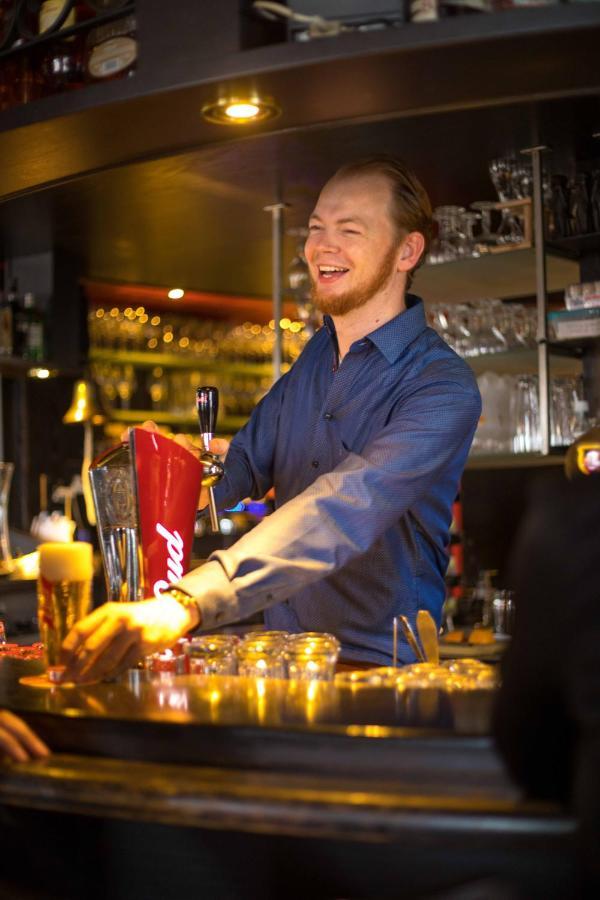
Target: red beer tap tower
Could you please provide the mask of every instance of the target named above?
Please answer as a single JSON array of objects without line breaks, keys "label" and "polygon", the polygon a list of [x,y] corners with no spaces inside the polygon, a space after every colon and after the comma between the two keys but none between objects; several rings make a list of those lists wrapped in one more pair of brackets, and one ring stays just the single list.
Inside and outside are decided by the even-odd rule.
[{"label": "red beer tap tower", "polygon": [[178,581],[189,568],[197,507],[201,485],[214,485],[223,475],[223,465],[212,454],[204,452],[198,457],[165,436],[139,428],[130,431],[130,441],[107,451],[91,464],[90,477],[97,519],[98,532],[106,579],[108,600],[117,601],[143,600],[159,595],[170,584]]}]

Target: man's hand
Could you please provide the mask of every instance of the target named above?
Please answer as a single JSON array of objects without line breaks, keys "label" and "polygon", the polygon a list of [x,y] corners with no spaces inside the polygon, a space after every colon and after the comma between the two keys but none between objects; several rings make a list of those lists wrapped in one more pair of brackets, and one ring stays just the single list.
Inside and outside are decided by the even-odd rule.
[{"label": "man's hand", "polygon": [[0,714],[0,751],[12,760],[19,762],[26,762],[32,759],[45,757],[49,755],[49,749],[35,734],[24,721],[8,711],[2,710]]},{"label": "man's hand", "polygon": [[[173,440],[188,451],[197,456],[204,450],[200,443],[193,443],[184,434],[177,434],[173,436]],[[226,456],[229,448],[229,443],[226,439],[213,438],[210,443],[210,451],[224,460]],[[203,487],[201,490],[198,502],[198,509],[204,509],[208,504],[208,489]],[[143,423],[140,427],[151,432],[159,432],[159,428],[157,424],[149,420]],[[125,442],[129,441],[129,428],[121,434],[121,440]]]},{"label": "man's hand", "polygon": [[127,603],[106,603],[76,624],[64,640],[61,652],[61,662],[66,666],[63,681],[88,682],[119,674],[131,667],[143,656],[172,647],[178,639],[197,624],[193,613],[168,596],[158,599]]}]

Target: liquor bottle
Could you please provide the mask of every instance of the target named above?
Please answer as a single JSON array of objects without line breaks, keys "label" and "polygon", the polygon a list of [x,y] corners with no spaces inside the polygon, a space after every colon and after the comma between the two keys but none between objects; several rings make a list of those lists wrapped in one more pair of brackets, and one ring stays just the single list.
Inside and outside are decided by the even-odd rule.
[{"label": "liquor bottle", "polygon": [[12,308],[8,301],[7,297],[3,291],[0,301],[0,356],[11,356],[13,352]]},{"label": "liquor bottle", "polygon": [[72,3],[68,0],[46,0],[41,5],[39,12],[39,33],[44,34],[52,30],[54,26],[70,8],[54,40],[47,46],[40,60],[40,72],[43,83],[43,94],[48,95],[70,89],[81,87],[84,83],[83,56],[83,38],[79,35],[61,36],[62,30],[70,28],[86,16],[79,3]]},{"label": "liquor bottle", "polygon": [[133,14],[120,19],[91,29],[88,36],[85,68],[88,80],[94,82],[130,76],[134,72],[137,60],[138,50],[136,27],[136,19]]},{"label": "liquor bottle", "polygon": [[35,303],[35,296],[31,293],[25,293],[23,300],[23,306],[19,310],[16,317],[16,330],[18,334],[20,353],[21,357],[36,361],[42,361],[45,356],[43,318]]}]

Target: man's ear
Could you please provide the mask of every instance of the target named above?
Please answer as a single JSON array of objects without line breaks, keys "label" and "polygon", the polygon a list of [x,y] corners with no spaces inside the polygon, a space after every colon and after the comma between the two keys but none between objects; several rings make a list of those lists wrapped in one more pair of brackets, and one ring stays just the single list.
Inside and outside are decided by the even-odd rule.
[{"label": "man's ear", "polygon": [[407,272],[413,269],[417,264],[425,249],[425,241],[424,237],[420,232],[414,231],[406,235],[402,242],[397,260],[397,270],[403,272]]}]

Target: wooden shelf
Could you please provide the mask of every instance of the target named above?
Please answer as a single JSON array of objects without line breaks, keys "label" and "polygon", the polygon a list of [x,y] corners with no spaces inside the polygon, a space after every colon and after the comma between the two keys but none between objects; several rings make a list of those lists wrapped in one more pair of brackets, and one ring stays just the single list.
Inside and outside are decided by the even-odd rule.
[{"label": "wooden shelf", "polygon": [[[170,369],[213,371],[235,375],[246,375],[260,378],[271,377],[273,373],[272,363],[233,362],[223,361],[218,359],[206,360],[194,356],[136,351],[105,350],[91,347],[89,354],[90,362],[101,362],[119,365],[131,365],[137,368],[152,368],[159,367]],[[282,371],[286,372],[291,367],[285,362],[282,366]]]},{"label": "wooden shelf", "polygon": [[559,466],[564,464],[564,453],[558,452],[545,456],[539,453],[519,454],[471,454],[467,460],[466,470],[481,470]]},{"label": "wooden shelf", "polygon": [[[456,303],[471,301],[491,296],[506,299],[535,295],[535,249],[529,248],[497,254],[487,254],[478,258],[464,259],[436,265],[425,266],[416,273],[414,291],[429,303],[443,302]],[[547,256],[547,292],[562,291],[568,284],[579,282],[579,267],[575,260]]]},{"label": "wooden shelf", "polygon": [[[464,359],[477,375],[490,371],[500,374],[512,375],[527,374],[536,374],[538,367],[536,348],[524,348],[470,357]],[[580,355],[573,353],[558,353],[554,356],[554,345],[551,346],[550,367],[552,376],[576,376],[580,374],[582,365]]]},{"label": "wooden shelf", "polygon": [[52,377],[61,376],[66,376],[75,377],[80,376],[81,373],[74,370],[61,369],[56,365],[46,361],[38,361],[16,357],[6,357],[0,356],[0,377],[17,378],[27,378],[30,370],[37,369],[46,369],[50,372]]},{"label": "wooden shelf", "polygon": [[[159,425],[175,426],[181,429],[187,428],[195,432],[198,427],[198,417],[193,414],[182,414],[150,410],[115,410],[107,411],[107,419],[111,422],[115,422],[127,425],[135,425],[151,419]],[[236,433],[248,420],[248,416],[223,416],[218,421],[218,433]]]},{"label": "wooden shelf", "polygon": [[552,254],[573,260],[578,260],[591,253],[600,253],[600,233],[592,233],[588,234],[548,240],[546,246],[548,253]]}]

